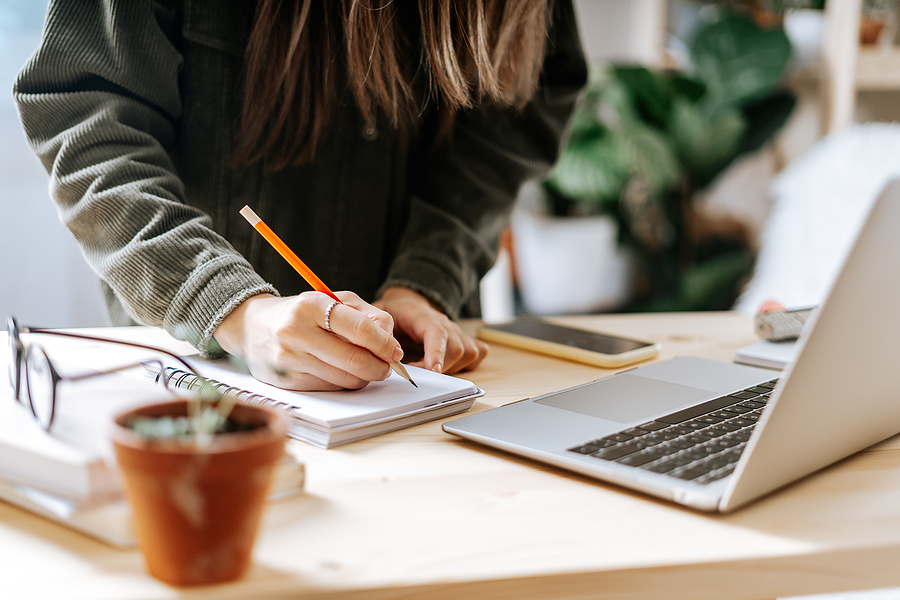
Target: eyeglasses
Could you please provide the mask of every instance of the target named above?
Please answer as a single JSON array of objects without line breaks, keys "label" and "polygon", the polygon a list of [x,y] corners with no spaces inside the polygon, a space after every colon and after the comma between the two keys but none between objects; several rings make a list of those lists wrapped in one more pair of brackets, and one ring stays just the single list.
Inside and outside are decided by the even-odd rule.
[{"label": "eyeglasses", "polygon": [[9,346],[8,367],[9,381],[16,401],[22,403],[27,399],[29,407],[35,419],[43,429],[49,431],[53,423],[56,413],[58,386],[61,381],[80,381],[117,372],[152,362],[159,364],[159,374],[155,379],[168,389],[168,377],[163,375],[164,370],[161,360],[146,360],[103,371],[91,372],[75,376],[65,376],[60,374],[41,346],[34,344],[25,345],[20,338],[22,333],[49,335],[122,345],[149,350],[172,357],[196,375],[196,371],[183,359],[174,353],[160,348],[136,343],[40,328],[19,326],[15,318],[10,316],[7,321]]}]

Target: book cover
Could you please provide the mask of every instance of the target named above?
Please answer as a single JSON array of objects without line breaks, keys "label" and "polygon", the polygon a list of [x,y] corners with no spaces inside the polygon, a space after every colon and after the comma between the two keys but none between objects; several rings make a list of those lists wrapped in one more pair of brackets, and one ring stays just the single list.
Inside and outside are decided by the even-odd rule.
[{"label": "book cover", "polygon": [[55,420],[51,432],[44,431],[33,418],[27,405],[15,401],[7,388],[0,398],[0,479],[10,484],[21,485],[73,502],[81,506],[102,504],[119,497],[121,493],[111,445],[105,432],[114,415],[133,406],[168,399],[171,394],[144,380],[136,380],[116,373],[105,377],[72,384],[63,383],[58,391]]}]

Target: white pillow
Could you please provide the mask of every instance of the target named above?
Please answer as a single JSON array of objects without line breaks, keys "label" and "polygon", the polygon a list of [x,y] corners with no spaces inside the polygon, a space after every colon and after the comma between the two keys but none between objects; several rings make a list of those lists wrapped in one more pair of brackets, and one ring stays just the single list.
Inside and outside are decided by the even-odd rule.
[{"label": "white pillow", "polygon": [[823,301],[873,202],[888,181],[900,175],[900,124],[873,123],[853,126],[825,138],[807,153],[790,164],[772,183],[773,207],[762,234],[759,254],[753,277],[734,307],[744,313],[755,313],[765,300],[775,300],[790,308],[815,305]]}]

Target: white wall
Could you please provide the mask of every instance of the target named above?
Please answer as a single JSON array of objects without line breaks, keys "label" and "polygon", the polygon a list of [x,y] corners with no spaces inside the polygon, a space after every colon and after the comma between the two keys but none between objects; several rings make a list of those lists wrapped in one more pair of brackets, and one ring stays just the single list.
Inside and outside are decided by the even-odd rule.
[{"label": "white wall", "polygon": [[21,324],[54,327],[76,327],[106,325],[106,319],[97,278],[87,266],[71,235],[60,222],[48,193],[48,176],[25,140],[11,93],[15,75],[38,45],[46,2],[42,0],[8,0],[0,4],[0,87],[5,90],[0,99],[0,228],[0,328],[5,329],[6,316],[15,315]]},{"label": "white wall", "polygon": [[579,17],[585,51],[589,58],[595,60],[605,60],[630,63],[634,62],[655,66],[659,64],[661,57],[661,49],[665,43],[665,31],[667,0],[574,0]]}]

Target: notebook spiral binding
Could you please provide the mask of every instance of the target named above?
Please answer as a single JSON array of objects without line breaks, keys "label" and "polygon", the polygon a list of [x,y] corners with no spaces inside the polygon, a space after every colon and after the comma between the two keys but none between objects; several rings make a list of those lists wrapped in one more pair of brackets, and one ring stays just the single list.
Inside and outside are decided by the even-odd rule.
[{"label": "notebook spiral binding", "polygon": [[290,412],[299,407],[263,395],[252,393],[237,387],[231,386],[213,379],[206,378],[178,368],[170,367],[165,367],[158,372],[149,365],[145,365],[148,375],[152,377],[157,384],[162,376],[166,377],[165,384],[168,388],[193,392],[199,394],[204,386],[211,386],[219,395],[245,403],[254,403],[258,405],[268,404]]}]

